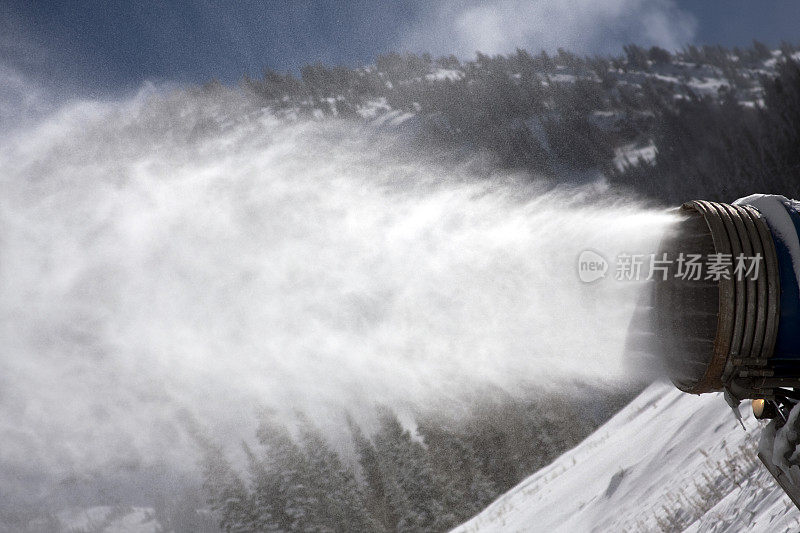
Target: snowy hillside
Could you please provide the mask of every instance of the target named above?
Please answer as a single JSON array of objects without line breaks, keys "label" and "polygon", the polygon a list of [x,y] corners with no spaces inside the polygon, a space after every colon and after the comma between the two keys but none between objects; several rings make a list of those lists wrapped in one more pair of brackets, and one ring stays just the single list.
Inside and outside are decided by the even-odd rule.
[{"label": "snowy hillside", "polygon": [[582,443],[518,485],[473,519],[456,530],[461,533],[535,531],[693,531],[736,532],[741,531],[786,532],[800,530],[800,513],[783,493],[757,458],[756,451],[761,424],[748,411],[744,422],[748,431],[743,430],[720,395],[695,396],[682,393],[668,384],[654,384]]},{"label": "snowy hillside", "polygon": [[[761,425],[742,407],[747,431],[743,431],[720,395],[695,396],[682,393],[668,384],[654,384],[582,443],[518,485],[473,519],[455,530],[459,533],[555,531],[571,532],[670,531],[733,533],[741,531],[768,532],[790,532],[800,530],[800,515],[755,456]],[[69,531],[146,532],[158,530],[153,510],[140,508],[116,509],[98,507],[61,513],[57,518],[61,526]]]},{"label": "snowy hillside", "polygon": [[[783,139],[776,132],[785,130],[781,121],[795,117],[796,99],[786,87],[797,87],[799,48],[788,43],[776,51],[756,42],[752,48],[692,47],[674,53],[655,47],[647,50],[631,44],[622,56],[582,57],[563,50],[554,55],[525,52],[490,57],[481,53],[472,61],[407,54],[380,55],[373,66],[351,69],[312,64],[302,69],[300,78],[266,70],[263,79],[244,78],[241,87],[253,105],[291,120],[337,118],[364,124],[367,129],[392,132],[410,137],[429,149],[439,147],[444,154],[490,155],[494,166],[533,174],[560,183],[580,183],[601,178],[612,184],[673,205],[692,197],[724,200],[750,194],[756,188],[794,194],[796,139]],[[781,153],[776,162],[763,154]],[[220,90],[211,84],[206,90]]]}]

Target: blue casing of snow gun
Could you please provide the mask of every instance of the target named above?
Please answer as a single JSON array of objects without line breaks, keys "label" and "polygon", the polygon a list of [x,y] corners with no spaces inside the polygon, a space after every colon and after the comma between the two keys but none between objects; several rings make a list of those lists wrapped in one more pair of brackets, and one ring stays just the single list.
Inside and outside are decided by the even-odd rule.
[{"label": "blue casing of snow gun", "polygon": [[794,362],[800,360],[800,282],[800,239],[800,202],[788,199],[782,196],[768,195],[754,195],[737,201],[756,207],[765,218],[775,244],[780,282],[780,295],[779,326],[774,351],[772,358],[776,361]]}]

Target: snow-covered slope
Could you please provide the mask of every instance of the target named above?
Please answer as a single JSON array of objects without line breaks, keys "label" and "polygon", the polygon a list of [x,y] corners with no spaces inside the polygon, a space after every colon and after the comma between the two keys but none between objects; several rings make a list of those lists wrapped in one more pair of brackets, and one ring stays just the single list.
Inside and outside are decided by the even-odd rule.
[{"label": "snow-covered slope", "polygon": [[521,483],[456,531],[463,533],[498,531],[509,532],[562,531],[566,532],[613,531],[711,531],[720,532],[761,531],[767,532],[800,531],[800,513],[778,487],[756,456],[758,438],[762,425],[746,412],[744,432],[720,394],[695,396],[682,393],[668,384],[658,383],[650,386],[619,413],[579,445]]}]

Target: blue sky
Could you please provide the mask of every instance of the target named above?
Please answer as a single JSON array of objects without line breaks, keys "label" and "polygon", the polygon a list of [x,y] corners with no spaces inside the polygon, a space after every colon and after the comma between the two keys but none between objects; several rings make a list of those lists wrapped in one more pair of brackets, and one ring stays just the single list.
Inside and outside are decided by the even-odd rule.
[{"label": "blue sky", "polygon": [[236,1],[225,2],[25,1],[0,2],[0,65],[25,75],[101,92],[135,87],[146,81],[202,82],[214,77],[233,83],[245,73],[258,76],[263,66],[296,71],[302,64],[319,61],[331,64],[359,65],[371,62],[377,54],[392,50],[431,51],[435,55],[453,53],[461,57],[472,57],[477,49],[490,53],[512,50],[516,47],[553,50],[560,46],[582,53],[606,53],[619,51],[623,43],[657,44],[674,48],[689,42],[746,46],[754,38],[776,46],[782,39],[800,43],[800,2],[793,0],[490,0],[482,2],[471,0]]}]

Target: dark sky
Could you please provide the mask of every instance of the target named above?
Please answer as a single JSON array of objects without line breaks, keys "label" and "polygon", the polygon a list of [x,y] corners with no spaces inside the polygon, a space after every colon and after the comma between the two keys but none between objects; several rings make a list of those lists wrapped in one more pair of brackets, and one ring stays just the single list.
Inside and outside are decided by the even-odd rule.
[{"label": "dark sky", "polygon": [[701,44],[721,44],[729,46],[750,44],[753,38],[776,47],[783,40],[797,44],[800,40],[800,2],[795,0],[680,0],[678,3],[697,18],[699,23],[696,41]]},{"label": "dark sky", "polygon": [[[244,72],[258,76],[263,66],[295,71],[305,63],[320,61],[331,64],[359,65],[371,62],[378,53],[395,50],[436,48],[433,55],[451,51],[462,56],[485,43],[483,26],[465,33],[460,16],[479,4],[473,1],[444,0],[440,3],[413,0],[317,1],[143,2],[110,0],[100,1],[9,1],[0,5],[0,61],[34,77],[56,79],[99,92],[135,87],[146,81],[202,82],[214,77],[234,83]],[[495,31],[502,33],[508,23],[509,35],[496,36],[498,51],[513,45],[534,49],[555,47],[563,29],[565,47],[584,53],[618,50],[625,38],[663,44],[690,42],[747,45],[755,38],[775,46],[782,40],[800,42],[800,2],[796,0],[575,0],[562,22],[513,20],[526,17],[537,18],[538,8],[522,9],[525,5],[570,4],[561,0],[489,0],[493,10],[482,13],[499,13]],[[594,1],[627,8],[631,20],[595,14]],[[652,22],[654,16],[659,18],[649,26],[648,33],[623,31],[619,28],[637,24],[636,18]],[[581,39],[594,18],[600,37]],[[681,23],[672,23],[676,13],[684,17]]]}]

